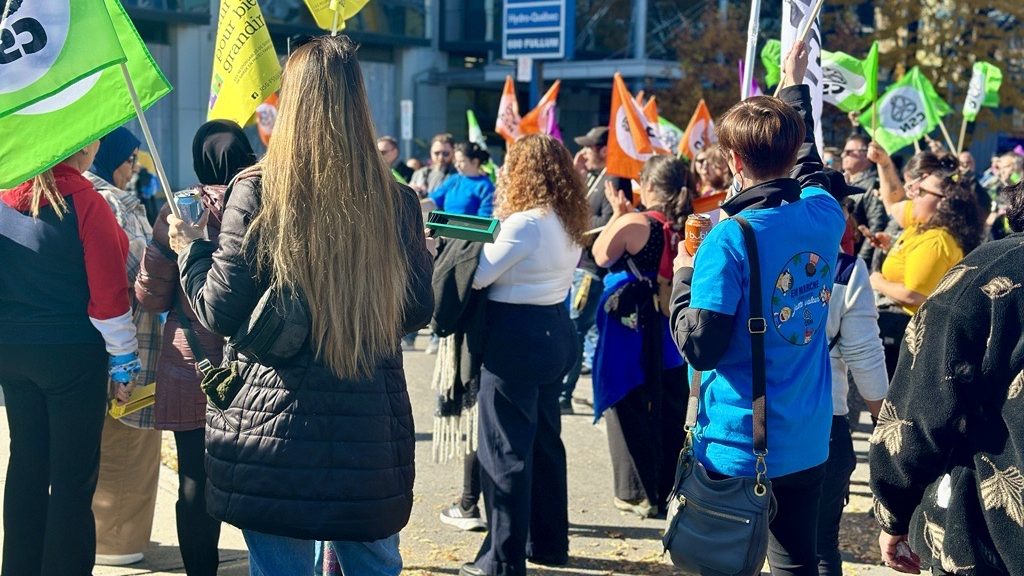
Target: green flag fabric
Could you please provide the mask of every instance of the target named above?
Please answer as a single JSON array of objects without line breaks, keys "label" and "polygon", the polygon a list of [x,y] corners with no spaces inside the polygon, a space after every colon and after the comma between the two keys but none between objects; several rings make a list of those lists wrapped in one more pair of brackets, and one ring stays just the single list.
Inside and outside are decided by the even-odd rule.
[{"label": "green flag fabric", "polygon": [[976,62],[973,67],[972,76],[964,106],[963,113],[966,120],[970,122],[974,122],[981,107],[999,107],[999,91],[1002,81],[1002,71],[994,65],[984,62]]},{"label": "green flag fabric", "polygon": [[761,51],[760,58],[766,70],[765,82],[767,87],[776,86],[781,80],[781,72],[780,63],[782,60],[781,50],[782,46],[780,41],[776,39],[769,39]]},{"label": "green flag fabric", "polygon": [[[911,144],[936,128],[943,117],[953,111],[946,102],[940,98],[932,85],[916,66],[901,79],[889,88],[874,107],[868,109],[860,118],[861,125],[865,127],[871,135],[887,152],[891,154]],[[872,113],[877,110],[878,115],[877,130],[873,129]]]},{"label": "green flag fabric", "polygon": [[[124,61],[125,57],[108,14],[103,5],[104,0],[27,0],[11,2],[5,28],[0,36],[0,118],[31,105],[100,70]],[[0,13],[6,2],[0,1]]]},{"label": "green flag fabric", "polygon": [[[75,83],[54,95],[0,119],[0,132],[7,137],[0,139],[0,189],[12,187],[41,173],[134,117],[135,112],[121,67],[117,65],[99,71]],[[147,108],[171,91],[171,87],[149,52],[118,0],[104,0],[103,13],[109,15],[126,58],[125,64],[143,107]]]},{"label": "green flag fabric", "polygon": [[843,52],[831,52],[823,50],[821,56],[823,79],[822,87],[824,101],[834,105],[844,112],[859,111],[873,102],[877,97],[878,57],[878,44],[874,41],[866,59],[862,61]]},{"label": "green flag fabric", "polygon": [[473,111],[473,110],[467,108],[466,112],[468,127],[468,140],[479,145],[485,149],[487,148],[486,139]]},{"label": "green flag fabric", "polygon": [[677,151],[684,135],[684,131],[672,122],[664,118],[659,116],[658,121],[658,127],[660,140],[669,151]]}]

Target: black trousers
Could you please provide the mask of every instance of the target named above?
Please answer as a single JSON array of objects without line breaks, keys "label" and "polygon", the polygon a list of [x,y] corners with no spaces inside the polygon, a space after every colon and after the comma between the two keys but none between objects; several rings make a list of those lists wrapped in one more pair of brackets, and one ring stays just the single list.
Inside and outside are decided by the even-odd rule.
[{"label": "black trousers", "polygon": [[558,401],[563,378],[571,367],[576,352],[572,324],[564,305],[544,306],[513,305],[490,302],[487,309],[487,336],[479,397],[479,444],[477,454],[481,469],[482,488],[489,530],[475,561],[477,566],[491,576],[517,576],[525,574],[527,557],[537,560],[565,560],[568,555],[568,510],[566,455],[560,436],[561,422]]},{"label": "black trousers", "polygon": [[96,536],[92,502],[98,476],[101,438],[107,398],[107,354],[102,344],[77,345],[0,345],[0,385],[3,389],[11,438],[11,446],[4,500],[3,575],[8,576],[87,576],[92,574],[95,557]]},{"label": "black trousers", "polygon": [[768,558],[773,576],[816,576],[818,572],[817,543],[817,525],[822,488],[827,465],[822,464],[813,468],[772,479],[772,489],[778,505],[777,513],[770,527]]},{"label": "black trousers", "polygon": [[477,505],[479,501],[481,493],[481,474],[479,461],[476,450],[465,456],[464,461],[463,491],[460,501],[460,507],[464,510],[469,510]]},{"label": "black trousers", "polygon": [[206,484],[205,459],[205,430],[201,428],[194,430],[174,433],[178,456],[178,471],[179,481],[178,500],[176,504],[176,525],[180,551],[187,576],[216,576],[219,564],[219,554],[218,547],[221,524],[207,513],[205,491]]},{"label": "black trousers", "polygon": [[666,510],[666,502],[674,482],[676,463],[685,440],[684,426],[688,395],[686,366],[662,371],[659,390],[651,390],[649,386],[641,386],[632,391],[605,413],[608,440],[613,472],[614,493],[617,498],[634,503],[646,499],[662,511]]},{"label": "black trousers", "polygon": [[842,559],[839,547],[839,538],[841,515],[849,497],[851,476],[856,466],[856,457],[853,446],[849,422],[847,416],[834,416],[831,429],[829,459],[826,464],[818,517],[818,539],[817,543],[818,563],[818,575],[823,576],[842,576]]}]

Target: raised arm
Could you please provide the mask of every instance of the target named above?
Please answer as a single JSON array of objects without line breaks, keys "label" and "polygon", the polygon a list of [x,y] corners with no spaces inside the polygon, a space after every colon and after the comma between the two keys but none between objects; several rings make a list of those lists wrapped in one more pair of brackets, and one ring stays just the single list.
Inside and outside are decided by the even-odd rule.
[{"label": "raised arm", "polygon": [[785,72],[782,89],[778,97],[796,110],[803,119],[805,127],[805,139],[798,152],[796,163],[790,175],[799,181],[802,188],[815,187],[830,190],[828,179],[824,172],[824,168],[815,140],[815,128],[810,89],[803,81],[806,72],[808,55],[806,44],[797,41],[790,51],[784,64]]},{"label": "raised arm", "polygon": [[902,221],[902,207],[901,202],[906,199],[906,192],[892,159],[881,146],[874,142],[870,142],[868,150],[868,159],[877,164],[879,179],[879,197],[884,205],[887,213],[902,225],[906,225]]}]

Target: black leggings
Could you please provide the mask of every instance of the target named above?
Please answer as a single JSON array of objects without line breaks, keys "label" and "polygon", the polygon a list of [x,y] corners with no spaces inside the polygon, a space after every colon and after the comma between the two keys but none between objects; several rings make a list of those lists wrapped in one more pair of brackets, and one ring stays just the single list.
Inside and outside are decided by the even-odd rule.
[{"label": "black leggings", "polygon": [[96,538],[92,501],[98,477],[101,437],[107,398],[107,355],[102,343],[71,345],[0,345],[0,383],[3,389],[10,432],[10,452],[4,496],[3,574],[11,576],[32,575],[89,576],[94,566]]},{"label": "black leggings", "polygon": [[817,539],[817,529],[819,506],[826,469],[826,463],[813,468],[772,479],[772,489],[778,505],[777,513],[770,526],[768,558],[773,576],[818,576]]},{"label": "black leggings", "polygon": [[219,563],[218,545],[220,532],[220,523],[207,513],[205,495],[206,474],[204,465],[205,447],[205,429],[199,429],[174,433],[178,455],[179,488],[176,509],[177,532],[182,559],[188,576],[199,576],[216,575]]},{"label": "black leggings", "polygon": [[480,466],[476,451],[474,451],[464,457],[463,493],[460,500],[460,507],[464,510],[469,510],[477,505],[479,501],[481,493],[481,485]]}]

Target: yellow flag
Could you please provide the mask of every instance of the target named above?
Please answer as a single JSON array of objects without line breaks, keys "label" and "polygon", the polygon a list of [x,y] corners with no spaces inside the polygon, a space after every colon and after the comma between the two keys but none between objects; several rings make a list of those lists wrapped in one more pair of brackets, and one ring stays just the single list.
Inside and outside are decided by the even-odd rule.
[{"label": "yellow flag", "polygon": [[214,56],[207,120],[226,119],[244,126],[253,118],[256,108],[280,87],[281,67],[265,21],[256,0],[221,0]]},{"label": "yellow flag", "polygon": [[370,0],[304,0],[307,6],[319,27],[326,30],[333,30],[335,10],[338,10],[337,28],[342,31],[345,27],[345,21],[354,17]]}]

